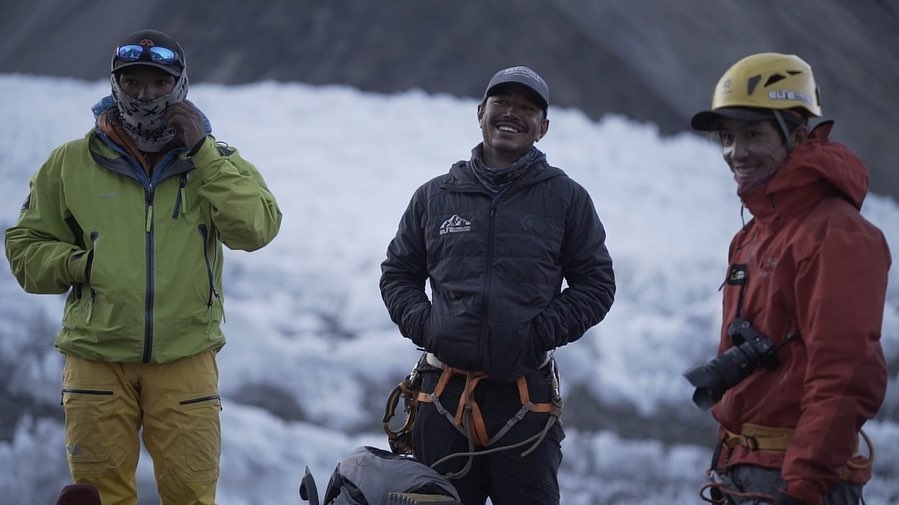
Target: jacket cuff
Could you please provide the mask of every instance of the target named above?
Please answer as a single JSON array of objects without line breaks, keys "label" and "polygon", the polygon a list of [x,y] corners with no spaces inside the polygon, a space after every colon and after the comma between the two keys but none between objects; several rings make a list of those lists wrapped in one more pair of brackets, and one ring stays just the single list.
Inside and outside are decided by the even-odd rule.
[{"label": "jacket cuff", "polygon": [[207,136],[205,139],[192,149],[188,156],[194,163],[198,167],[202,166],[221,156],[215,145],[215,141],[211,137]]},{"label": "jacket cuff", "polygon": [[67,266],[70,279],[70,284],[80,284],[89,282],[90,272],[93,256],[93,251],[82,251],[72,253],[69,257],[69,261]]},{"label": "jacket cuff", "polygon": [[200,140],[193,146],[191,148],[188,153],[188,157],[192,157],[196,155],[196,154],[205,143],[209,136],[205,136]]}]

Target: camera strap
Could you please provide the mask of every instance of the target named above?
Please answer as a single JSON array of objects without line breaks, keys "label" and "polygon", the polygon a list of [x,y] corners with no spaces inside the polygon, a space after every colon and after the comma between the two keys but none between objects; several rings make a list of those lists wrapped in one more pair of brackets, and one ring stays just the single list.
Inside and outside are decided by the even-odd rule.
[{"label": "camera strap", "polygon": [[727,278],[721,287],[722,289],[725,285],[736,286],[740,286],[737,306],[736,317],[741,317],[742,313],[748,268],[747,264],[732,264],[730,265]]},{"label": "camera strap", "polygon": [[[730,264],[727,278],[720,288],[722,288],[727,285],[740,287],[736,312],[735,316],[738,318],[742,317],[745,291],[746,285],[748,281],[748,264]],[[800,336],[800,332],[796,332],[786,337],[782,342],[776,345],[776,349],[779,349]]]},{"label": "camera strap", "polygon": [[789,335],[780,343],[776,345],[776,349],[778,350],[785,346],[791,342],[797,339],[801,336],[800,332],[797,331]]}]

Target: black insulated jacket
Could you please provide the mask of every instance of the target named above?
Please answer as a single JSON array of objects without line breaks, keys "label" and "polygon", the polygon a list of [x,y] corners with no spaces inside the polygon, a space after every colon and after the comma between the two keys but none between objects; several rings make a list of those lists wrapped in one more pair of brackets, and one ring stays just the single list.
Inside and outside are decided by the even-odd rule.
[{"label": "black insulated jacket", "polygon": [[[389,244],[380,282],[380,290],[391,317],[403,335],[450,366],[471,371],[485,371],[491,379],[506,383],[543,365],[547,351],[576,340],[605,317],[613,302],[615,285],[612,261],[605,245],[606,233],[586,190],[559,169],[538,161],[496,196],[477,180],[466,160],[454,164],[448,173],[434,178],[418,188],[400,221],[396,237]],[[431,285],[429,299],[425,281]]]}]

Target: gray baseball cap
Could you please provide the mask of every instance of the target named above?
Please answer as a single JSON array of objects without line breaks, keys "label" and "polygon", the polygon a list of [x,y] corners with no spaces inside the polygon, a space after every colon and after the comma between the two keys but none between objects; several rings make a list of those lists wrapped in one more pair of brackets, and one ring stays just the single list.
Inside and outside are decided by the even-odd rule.
[{"label": "gray baseball cap", "polygon": [[485,91],[483,99],[486,99],[497,86],[508,83],[518,83],[528,87],[543,101],[540,104],[545,111],[549,103],[548,97],[549,95],[548,86],[544,79],[533,70],[525,66],[515,66],[498,71],[490,80]]}]

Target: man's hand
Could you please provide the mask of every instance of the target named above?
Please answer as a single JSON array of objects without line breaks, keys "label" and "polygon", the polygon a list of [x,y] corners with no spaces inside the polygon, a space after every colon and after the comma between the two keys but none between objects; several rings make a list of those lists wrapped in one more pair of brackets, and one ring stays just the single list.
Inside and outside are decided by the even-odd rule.
[{"label": "man's hand", "polygon": [[189,100],[169,106],[165,112],[165,120],[167,125],[175,129],[177,136],[188,149],[192,149],[205,139],[206,135],[204,123],[201,113]]}]

